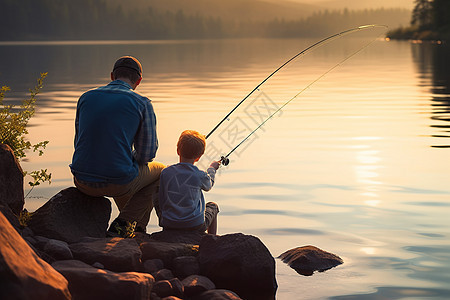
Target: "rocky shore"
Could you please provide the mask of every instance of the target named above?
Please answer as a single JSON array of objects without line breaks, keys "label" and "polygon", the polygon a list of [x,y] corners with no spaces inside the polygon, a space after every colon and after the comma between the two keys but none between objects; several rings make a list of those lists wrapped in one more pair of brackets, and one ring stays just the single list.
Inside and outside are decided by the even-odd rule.
[{"label": "rocky shore", "polygon": [[[106,198],[95,198],[84,195],[73,187],[62,190],[48,201],[34,213],[29,214],[24,210],[23,179],[21,168],[8,146],[0,144],[0,299],[212,299],[275,299],[277,284],[275,273],[275,259],[264,244],[255,236],[236,233],[217,236],[181,231],[163,231],[150,234],[138,233],[131,239],[105,237],[111,213],[111,202]],[[316,270],[323,271],[342,263],[341,258],[311,246],[291,249],[279,257],[302,275],[310,275]]]}]

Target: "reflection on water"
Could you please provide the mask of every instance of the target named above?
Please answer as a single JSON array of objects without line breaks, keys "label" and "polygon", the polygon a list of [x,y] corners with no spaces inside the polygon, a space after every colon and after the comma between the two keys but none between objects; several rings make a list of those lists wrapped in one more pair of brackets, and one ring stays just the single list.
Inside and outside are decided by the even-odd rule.
[{"label": "reflection on water", "polygon": [[450,49],[448,45],[443,45],[427,44],[429,43],[421,45],[413,45],[414,49],[414,57],[421,74],[431,74],[432,82],[431,92],[432,92],[431,104],[432,110],[432,120],[434,121],[431,127],[436,128],[436,132],[432,136],[436,138],[440,143],[432,145],[432,147],[439,148],[450,148],[450,142],[444,139],[450,137],[450,66],[450,58],[449,53]]},{"label": "reflection on water", "polygon": [[[447,45],[442,47],[435,47],[433,55],[433,86],[432,90],[434,94],[432,99],[433,115],[432,119],[438,121],[437,124],[433,124],[432,127],[438,128],[442,134],[435,134],[434,137],[441,138],[450,138],[450,75],[448,71],[450,67],[449,47]],[[443,147],[450,148],[450,143],[447,139],[443,145],[433,145],[433,147]]]},{"label": "reflection on water", "polygon": [[[232,156],[229,167],[220,169],[215,188],[204,196],[220,204],[219,233],[242,232],[259,236],[275,257],[289,249],[310,244],[339,255],[345,263],[334,269],[304,278],[277,259],[278,299],[336,299],[445,299],[449,297],[450,249],[448,218],[450,211],[450,187],[447,180],[450,162],[448,158],[449,132],[450,67],[447,46],[379,41],[315,84],[283,110],[282,115],[271,120],[243,152]],[[0,84],[12,86],[9,101],[22,100],[26,90],[33,85],[40,72],[49,72],[36,114],[30,124],[31,141],[50,140],[43,157],[31,157],[23,166],[25,170],[47,168],[53,173],[53,184],[39,186],[25,202],[31,212],[61,189],[73,185],[68,167],[73,150],[74,121],[76,102],[83,91],[107,83],[112,62],[123,54],[136,55],[144,63],[144,80],[138,91],[151,97],[157,114],[160,143],[157,160],[168,164],[177,162],[175,145],[181,131],[190,128],[206,133],[257,84],[288,58],[315,40],[239,40],[88,44],[0,45],[0,55],[10,59],[0,61]],[[312,54],[310,60],[305,60],[300,70],[290,69],[276,88],[287,93],[298,92],[300,83],[345,52],[345,45]],[[148,231],[158,230],[156,218],[153,214]],[[274,91],[263,88],[263,92],[274,98]]]}]

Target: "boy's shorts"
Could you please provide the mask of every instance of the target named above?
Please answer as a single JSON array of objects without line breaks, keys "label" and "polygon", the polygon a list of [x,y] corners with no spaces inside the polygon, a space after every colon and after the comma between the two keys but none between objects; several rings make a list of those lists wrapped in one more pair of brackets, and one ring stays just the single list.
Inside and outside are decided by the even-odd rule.
[{"label": "boy's shorts", "polygon": [[206,204],[205,211],[204,216],[205,214],[205,222],[202,224],[198,226],[186,228],[172,228],[164,227],[163,230],[179,230],[194,231],[205,232],[210,225],[211,225],[213,221],[217,216],[219,212],[219,208],[217,204],[213,202],[209,202],[207,203]]},{"label": "boy's shorts", "polygon": [[206,231],[213,221],[217,216],[219,212],[219,209],[217,204],[213,202],[208,202],[207,204],[206,202],[205,215],[205,223],[203,224],[204,228],[204,231]]}]

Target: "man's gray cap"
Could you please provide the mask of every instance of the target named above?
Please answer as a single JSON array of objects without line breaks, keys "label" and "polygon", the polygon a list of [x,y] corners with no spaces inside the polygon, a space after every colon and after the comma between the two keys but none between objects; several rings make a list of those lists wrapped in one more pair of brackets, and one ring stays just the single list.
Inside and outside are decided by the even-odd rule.
[{"label": "man's gray cap", "polygon": [[128,68],[134,70],[142,77],[142,67],[140,62],[135,58],[131,56],[122,56],[116,61],[113,68],[113,73],[117,68],[122,67]]}]

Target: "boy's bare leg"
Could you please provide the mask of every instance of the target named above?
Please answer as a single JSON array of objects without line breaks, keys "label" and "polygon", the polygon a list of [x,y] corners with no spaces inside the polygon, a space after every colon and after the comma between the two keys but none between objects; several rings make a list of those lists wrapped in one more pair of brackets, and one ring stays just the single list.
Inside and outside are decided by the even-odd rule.
[{"label": "boy's bare leg", "polygon": [[216,235],[217,233],[217,215],[212,221],[210,225],[207,230],[208,234],[211,234]]}]

